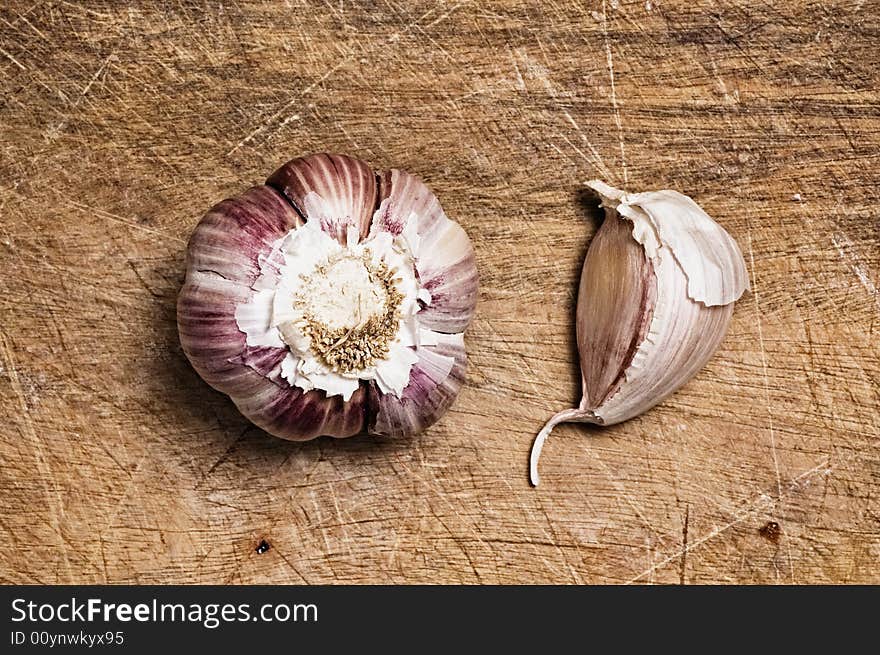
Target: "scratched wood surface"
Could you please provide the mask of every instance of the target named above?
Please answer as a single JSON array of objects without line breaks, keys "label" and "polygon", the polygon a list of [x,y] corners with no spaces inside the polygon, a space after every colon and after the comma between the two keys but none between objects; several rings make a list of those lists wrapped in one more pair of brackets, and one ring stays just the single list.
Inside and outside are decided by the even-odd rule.
[{"label": "scratched wood surface", "polygon": [[[13,2],[0,9],[0,453],[0,581],[20,583],[97,582],[804,583],[880,582],[880,325],[880,91],[880,4],[876,2],[767,2],[688,0],[645,2],[486,2],[318,1],[209,3]],[[203,385],[181,354],[174,319],[186,239],[205,208],[263,178],[289,157],[324,150],[351,153],[381,168],[398,166],[424,177],[476,245],[482,283],[477,317],[468,333],[469,381],[451,412],[427,433],[411,440],[360,438],[294,444],[276,440],[249,425],[226,398]],[[549,414],[578,401],[573,315],[579,268],[600,216],[580,184],[593,176],[635,190],[670,187],[692,195],[739,240],[754,289],[738,303],[728,337],[708,366],[670,400],[636,420],[604,430],[562,425],[544,449],[541,487],[527,485],[527,455],[533,436]]]}]

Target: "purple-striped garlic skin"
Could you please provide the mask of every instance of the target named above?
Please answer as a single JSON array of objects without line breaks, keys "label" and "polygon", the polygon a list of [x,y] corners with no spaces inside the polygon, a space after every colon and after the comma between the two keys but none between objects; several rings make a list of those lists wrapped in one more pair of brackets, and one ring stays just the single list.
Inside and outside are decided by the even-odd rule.
[{"label": "purple-striped garlic skin", "polygon": [[474,314],[479,284],[473,249],[464,229],[446,216],[433,193],[418,178],[397,169],[378,174],[362,161],[344,155],[318,154],[291,160],[271,175],[266,183],[213,206],[194,230],[188,246],[186,278],[178,300],[178,327],[183,350],[197,372],[209,385],[228,395],[249,420],[273,435],[290,440],[307,440],[319,436],[348,437],[362,432],[403,437],[425,430],[447,411],[465,382],[466,359],[463,334]]}]

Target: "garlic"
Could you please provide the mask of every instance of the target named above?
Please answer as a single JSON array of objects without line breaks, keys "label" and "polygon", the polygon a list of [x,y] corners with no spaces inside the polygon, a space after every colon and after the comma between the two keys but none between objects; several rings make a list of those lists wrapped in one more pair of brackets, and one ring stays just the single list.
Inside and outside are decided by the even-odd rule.
[{"label": "garlic", "polygon": [[466,362],[463,334],[475,311],[478,279],[473,250],[465,231],[446,216],[433,193],[416,177],[395,169],[378,176],[366,163],[345,155],[318,154],[289,161],[262,184],[213,207],[196,227],[188,245],[186,279],[178,300],[178,327],[183,350],[200,376],[209,384],[229,396],[244,415],[267,432],[286,439],[305,440],[321,435],[345,437],[364,432],[397,436],[413,434],[431,425],[449,408],[463,384]]},{"label": "garlic", "polygon": [[703,367],[722,341],[733,311],[733,304],[750,285],[742,253],[733,238],[688,197],[672,190],[630,194],[596,180],[586,183],[600,197],[607,216],[589,247],[581,275],[576,319],[583,394],[579,407],[554,414],[536,437],[530,456],[530,480],[536,487],[539,482],[537,467],[542,446],[554,427],[561,422],[580,422],[609,425],[625,421],[650,409],[683,385]]}]

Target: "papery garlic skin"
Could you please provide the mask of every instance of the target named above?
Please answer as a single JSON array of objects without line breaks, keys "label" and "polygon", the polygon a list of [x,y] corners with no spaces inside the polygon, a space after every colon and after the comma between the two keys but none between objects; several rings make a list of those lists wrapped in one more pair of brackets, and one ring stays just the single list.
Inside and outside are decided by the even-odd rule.
[{"label": "papery garlic skin", "polygon": [[463,334],[475,310],[478,280],[473,250],[464,230],[446,216],[432,192],[419,179],[396,169],[379,176],[361,160],[341,155],[320,154],[288,161],[262,185],[215,206],[196,227],[188,247],[186,279],[178,301],[178,327],[184,351],[199,374],[212,386],[229,395],[245,416],[268,432],[286,439],[303,440],[322,435],[345,437],[364,432],[402,436],[421,431],[437,420],[449,407],[463,385],[466,362]]},{"label": "papery garlic skin", "polygon": [[589,248],[582,271],[577,307],[577,337],[584,395],[578,407],[555,414],[536,437],[530,460],[530,480],[535,487],[539,482],[537,466],[543,443],[556,425],[563,422],[582,422],[609,425],[625,421],[650,409],[683,385],[705,365],[725,336],[733,310],[733,304],[750,285],[743,255],[733,238],[688,197],[672,190],[629,194],[596,180],[586,183],[600,198],[607,215]]}]

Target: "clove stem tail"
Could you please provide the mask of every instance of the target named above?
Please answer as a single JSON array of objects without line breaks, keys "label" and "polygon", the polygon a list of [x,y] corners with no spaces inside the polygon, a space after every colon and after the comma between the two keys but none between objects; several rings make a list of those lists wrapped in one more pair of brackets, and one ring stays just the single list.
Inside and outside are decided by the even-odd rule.
[{"label": "clove stem tail", "polygon": [[592,411],[575,408],[571,408],[559,412],[551,417],[537,435],[533,444],[530,455],[530,464],[529,475],[531,484],[536,487],[539,485],[540,479],[538,472],[538,463],[543,446],[547,438],[556,426],[561,423],[570,422],[593,422],[596,418]]}]

